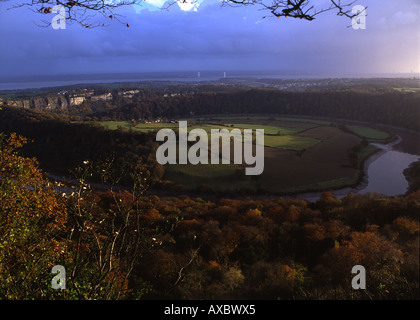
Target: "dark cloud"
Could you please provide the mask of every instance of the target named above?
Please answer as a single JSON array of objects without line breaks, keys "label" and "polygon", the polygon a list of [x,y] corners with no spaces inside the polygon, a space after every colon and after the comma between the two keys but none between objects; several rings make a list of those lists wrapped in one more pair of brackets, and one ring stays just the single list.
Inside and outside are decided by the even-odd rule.
[{"label": "dark cloud", "polygon": [[353,30],[350,26],[350,21],[331,12],[323,15],[311,22],[299,20],[270,18],[260,19],[267,14],[252,7],[233,8],[223,7],[216,0],[204,0],[196,12],[184,12],[174,5],[170,11],[142,9],[126,8],[120,12],[130,24],[130,28],[115,22],[105,28],[84,29],[75,24],[68,25],[66,30],[56,30],[36,26],[34,22],[39,21],[40,16],[27,9],[5,10],[6,4],[0,4],[0,27],[2,46],[0,53],[0,66],[3,77],[33,74],[46,74],[128,72],[185,70],[243,70],[268,69],[300,73],[305,72],[322,73],[409,72],[418,71],[419,13],[419,3],[413,0],[384,1],[365,0],[363,4],[368,5],[367,30]]}]

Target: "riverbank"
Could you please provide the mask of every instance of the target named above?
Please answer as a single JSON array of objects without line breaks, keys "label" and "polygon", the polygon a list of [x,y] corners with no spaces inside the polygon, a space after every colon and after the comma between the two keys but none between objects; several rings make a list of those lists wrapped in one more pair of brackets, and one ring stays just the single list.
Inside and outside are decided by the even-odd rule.
[{"label": "riverbank", "polygon": [[409,188],[408,191],[409,193],[414,192],[418,190],[420,190],[420,160],[413,163],[407,168],[403,172],[409,184]]},{"label": "riverbank", "polygon": [[[176,196],[174,197],[185,196],[214,200],[220,198],[242,199],[246,198],[259,199],[287,198],[304,199],[311,201],[316,201],[324,192],[328,191],[332,192],[335,196],[340,198],[352,193],[359,193],[367,187],[369,182],[369,167],[377,160],[389,151],[394,150],[398,147],[399,150],[410,151],[416,150],[414,148],[408,149],[405,147],[410,145],[403,142],[405,140],[399,135],[393,135],[395,139],[386,144],[381,144],[373,143],[378,149],[360,161],[362,162],[359,175],[356,181],[352,183],[348,182],[338,181],[341,185],[310,190],[310,186],[304,186],[305,189],[301,191],[277,193],[257,192],[229,192],[231,193],[191,190],[149,189],[145,194],[149,195],[168,196]],[[73,179],[52,174],[45,175],[50,179],[61,182],[67,185],[78,185],[77,181]],[[90,183],[93,190],[104,191],[109,190],[109,186],[98,184],[100,183]],[[404,133],[406,138],[408,134],[415,134],[402,129],[391,128],[394,130],[388,132],[392,134],[398,131]],[[118,191],[129,190],[129,188],[122,186],[114,186],[113,190]],[[373,127],[385,129],[382,125]],[[69,188],[68,191],[71,192],[75,190]],[[415,135],[408,139],[415,139]],[[324,185],[328,185],[326,181]]]}]

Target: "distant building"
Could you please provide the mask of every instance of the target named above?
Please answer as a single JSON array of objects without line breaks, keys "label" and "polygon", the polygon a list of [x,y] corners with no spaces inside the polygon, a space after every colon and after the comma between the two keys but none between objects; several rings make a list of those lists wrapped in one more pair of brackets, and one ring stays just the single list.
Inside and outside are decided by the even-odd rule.
[{"label": "distant building", "polygon": [[136,94],[140,92],[140,90],[128,90],[124,91],[118,91],[117,95],[122,96],[126,98],[131,98]]},{"label": "distant building", "polygon": [[71,106],[78,105],[82,104],[86,99],[87,98],[83,95],[71,95],[73,96],[69,96],[69,102]]},{"label": "distant building", "polygon": [[89,97],[93,95],[95,93],[94,90],[84,89],[83,90],[83,94],[85,97]]},{"label": "distant building", "polygon": [[106,93],[104,94],[91,96],[91,100],[94,101],[107,101],[112,100],[113,97],[111,93]]}]

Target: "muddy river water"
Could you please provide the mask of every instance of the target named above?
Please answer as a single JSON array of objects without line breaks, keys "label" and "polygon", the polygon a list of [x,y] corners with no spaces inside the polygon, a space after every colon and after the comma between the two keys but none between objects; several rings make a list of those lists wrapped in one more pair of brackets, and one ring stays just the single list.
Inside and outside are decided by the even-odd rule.
[{"label": "muddy river water", "polygon": [[[365,175],[362,183],[354,188],[346,188],[330,191],[338,197],[343,197],[352,192],[357,194],[376,193],[388,196],[396,196],[405,194],[409,186],[408,182],[403,172],[410,164],[419,160],[420,156],[394,150],[393,147],[402,141],[399,135],[396,140],[388,144],[371,143],[376,147],[380,149],[381,151],[373,155],[365,161],[364,168]],[[311,201],[316,201],[323,192],[314,192],[312,193],[306,193],[297,195],[293,198],[305,199]]]}]

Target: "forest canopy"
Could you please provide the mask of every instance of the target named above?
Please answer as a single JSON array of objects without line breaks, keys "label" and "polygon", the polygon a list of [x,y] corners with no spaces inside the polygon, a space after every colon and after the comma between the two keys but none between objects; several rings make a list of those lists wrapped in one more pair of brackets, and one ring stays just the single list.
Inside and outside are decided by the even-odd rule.
[{"label": "forest canopy", "polygon": [[[70,114],[4,105],[0,113],[0,130],[5,132],[0,137],[0,279],[0,298],[7,299],[312,299],[419,299],[419,233],[420,191],[416,190],[417,179],[413,180],[413,189],[404,196],[387,197],[376,194],[357,195],[351,193],[341,199],[326,191],[315,201],[276,197],[262,199],[217,197],[201,198],[191,194],[159,195],[145,192],[149,183],[163,176],[161,168],[153,162],[156,145],[155,135],[121,130],[108,130],[90,123],[105,118],[126,119],[181,115],[232,112],[248,113],[255,112],[255,104],[268,114],[279,112],[338,117],[367,121],[377,119],[382,122],[418,131],[418,93],[312,92],[297,93],[268,90],[242,90],[238,92],[187,94],[165,97],[150,91],[141,98],[118,99],[119,107],[111,108],[85,103],[80,108],[86,115],[74,123]],[[63,170],[73,169],[74,183],[67,185],[47,179],[37,160],[28,155],[38,151],[45,166],[62,166]],[[351,287],[352,267],[359,264],[367,268],[367,289],[356,291]],[[53,265],[63,265],[67,271],[67,290],[58,291],[51,288]],[[418,163],[414,163],[405,173],[412,178],[418,174]],[[89,181],[96,177],[96,186]]]},{"label": "forest canopy", "polygon": [[[251,299],[419,299],[419,227],[420,193],[416,192],[406,196],[389,198],[371,194],[363,196],[352,194],[340,199],[326,191],[316,202],[290,199],[264,200],[246,200],[220,199],[213,201],[187,197],[163,197],[142,195],[141,181],[132,192],[108,190],[94,193],[85,179],[94,167],[86,160],[78,171],[79,183],[72,192],[56,193],[42,177],[35,160],[17,156],[16,151],[25,140],[15,135],[1,138],[0,161],[2,166],[0,186],[0,245],[0,275],[3,280],[0,285],[0,298],[9,299]],[[51,267],[56,264],[63,265],[67,271],[67,290],[56,291],[51,288]],[[366,290],[355,291],[351,287],[353,265],[362,265],[366,268],[368,280]]]}]

